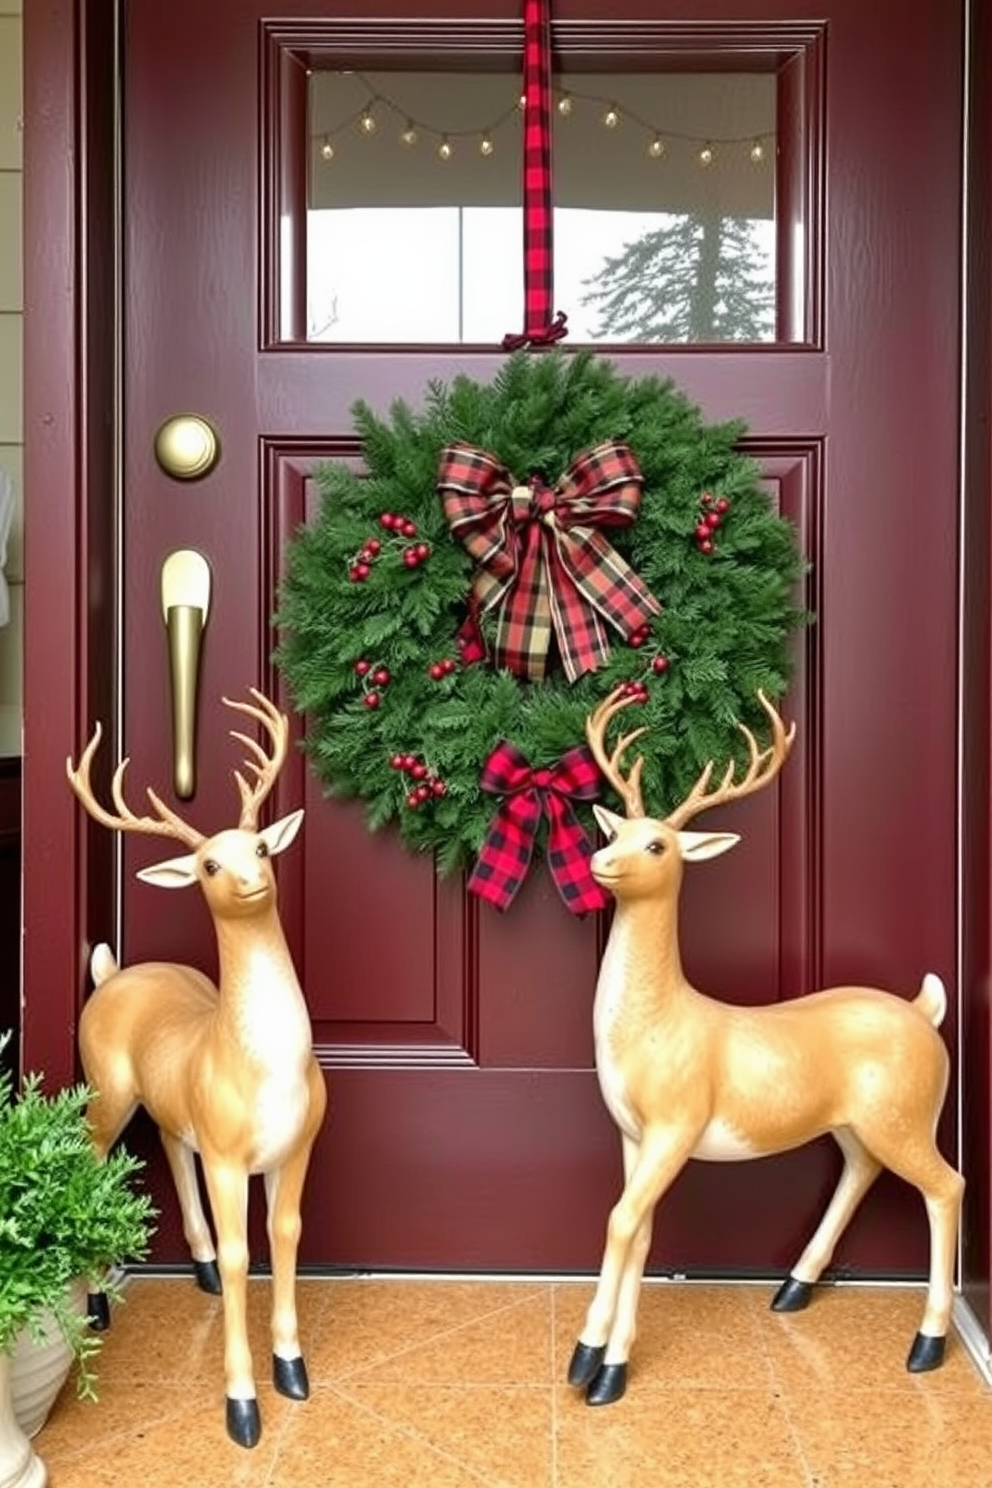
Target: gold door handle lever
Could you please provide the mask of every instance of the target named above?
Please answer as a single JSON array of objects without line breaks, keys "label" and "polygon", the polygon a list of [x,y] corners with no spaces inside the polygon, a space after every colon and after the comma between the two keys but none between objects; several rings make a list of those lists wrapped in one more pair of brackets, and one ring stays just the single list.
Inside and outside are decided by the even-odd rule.
[{"label": "gold door handle lever", "polygon": [[181,799],[191,799],[195,790],[196,701],[202,636],[209,610],[211,583],[210,568],[205,558],[194,550],[179,550],[170,554],[163,564],[161,575],[161,600],[168,642],[172,708],[174,774],[174,792]]}]

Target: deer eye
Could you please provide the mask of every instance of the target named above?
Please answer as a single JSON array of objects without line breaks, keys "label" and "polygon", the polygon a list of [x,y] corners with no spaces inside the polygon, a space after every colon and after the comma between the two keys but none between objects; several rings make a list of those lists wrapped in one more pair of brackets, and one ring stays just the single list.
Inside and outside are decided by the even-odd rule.
[{"label": "deer eye", "polygon": [[646,851],[653,855],[660,855],[664,853],[666,849],[665,843],[659,839],[654,839],[646,845]]},{"label": "deer eye", "polygon": [[215,876],[220,871],[220,866],[218,862],[211,858],[209,858],[204,861],[203,867],[206,874],[211,877]]},{"label": "deer eye", "polygon": [[263,859],[269,857],[269,850],[267,844],[263,841],[259,841],[255,850],[258,857]]}]

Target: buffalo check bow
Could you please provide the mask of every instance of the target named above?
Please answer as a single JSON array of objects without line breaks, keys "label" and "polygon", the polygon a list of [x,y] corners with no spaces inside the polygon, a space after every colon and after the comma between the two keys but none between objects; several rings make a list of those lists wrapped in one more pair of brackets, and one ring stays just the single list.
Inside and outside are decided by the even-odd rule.
[{"label": "buffalo check bow", "polygon": [[553,768],[533,770],[516,747],[505,741],[496,746],[483,768],[480,783],[482,790],[502,798],[469,880],[469,889],[503,911],[511,904],[527,873],[533,852],[537,828],[543,814],[548,820],[547,862],[554,882],[567,908],[578,916],[604,907],[609,898],[592,877],[589,867],[592,846],[571,805],[571,800],[591,801],[599,794],[600,774],[589,750],[583,745],[567,751]]},{"label": "buffalo check bow", "polygon": [[629,526],[634,522],[640,502],[641,473],[631,450],[625,445],[608,441],[578,456],[552,489],[535,476],[527,486],[518,485],[493,454],[460,442],[443,449],[437,483],[448,525],[478,564],[472,592],[480,612],[499,606],[492,664],[530,681],[544,679],[551,636],[555,636],[565,673],[570,683],[609,659],[604,620],[627,638],[661,610],[657,600],[597,528]]}]

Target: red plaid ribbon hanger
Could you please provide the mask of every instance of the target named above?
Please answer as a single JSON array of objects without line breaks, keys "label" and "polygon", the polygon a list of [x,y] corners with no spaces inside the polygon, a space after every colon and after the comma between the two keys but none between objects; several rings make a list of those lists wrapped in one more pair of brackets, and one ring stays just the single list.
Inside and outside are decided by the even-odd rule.
[{"label": "red plaid ribbon hanger", "polygon": [[507,333],[502,342],[504,350],[513,351],[526,346],[550,345],[567,335],[566,318],[562,312],[553,313],[553,211],[552,184],[550,0],[524,0],[524,63],[523,78],[524,124],[523,195],[525,321],[523,333]]}]

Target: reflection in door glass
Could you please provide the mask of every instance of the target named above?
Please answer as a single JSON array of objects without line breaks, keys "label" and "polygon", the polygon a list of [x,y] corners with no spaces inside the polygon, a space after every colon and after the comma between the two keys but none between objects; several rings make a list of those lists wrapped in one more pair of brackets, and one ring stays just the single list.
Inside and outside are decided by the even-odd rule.
[{"label": "reflection in door glass", "polygon": [[[617,75],[582,74],[555,76],[553,150],[555,307],[568,315],[569,342],[716,343],[775,340],[775,80],[772,74],[689,74]],[[523,318],[520,80],[509,74],[462,74],[317,72],[310,83],[311,147],[307,248],[308,340],[339,343],[499,343]]]}]

